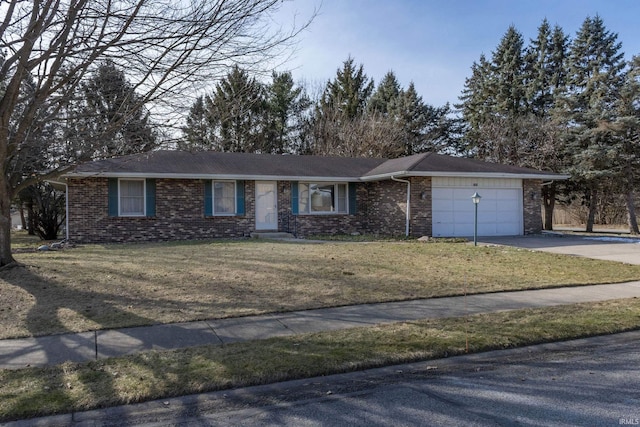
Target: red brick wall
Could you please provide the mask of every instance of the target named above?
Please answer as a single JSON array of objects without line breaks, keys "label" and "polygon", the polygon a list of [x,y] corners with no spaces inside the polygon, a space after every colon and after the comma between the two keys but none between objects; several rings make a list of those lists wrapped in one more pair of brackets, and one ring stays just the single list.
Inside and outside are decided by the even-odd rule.
[{"label": "red brick wall", "polygon": [[541,200],[541,190],[542,180],[523,180],[523,200],[524,222],[524,234],[534,234],[541,233],[542,229]]},{"label": "red brick wall", "polygon": [[367,183],[368,197],[369,202],[368,211],[369,220],[368,224],[369,232],[384,235],[405,235],[406,213],[406,201],[407,187],[405,183],[390,180],[380,181]]},{"label": "red brick wall", "polygon": [[411,219],[410,226],[410,235],[414,237],[428,236],[432,236],[432,204],[431,177],[409,177],[411,184],[411,208],[410,215]]},{"label": "red brick wall", "polygon": [[200,239],[223,237],[242,237],[255,230],[255,220],[253,199],[254,189],[253,181],[245,181],[245,214],[236,216],[224,216],[204,217],[204,182],[200,180],[156,179],[156,217],[108,217],[108,178],[89,178],[83,179],[69,178],[68,185],[69,211],[68,215],[70,240],[77,242],[120,242]]},{"label": "red brick wall", "polygon": [[[81,243],[153,241],[199,239],[246,236],[255,231],[255,181],[245,181],[245,211],[244,215],[204,217],[204,180],[156,179],[156,217],[109,217],[108,212],[108,178],[69,178],[68,183],[69,213],[69,239]],[[349,234],[355,232],[368,232],[368,191],[365,184],[357,184],[357,208],[356,215],[341,214],[331,215],[293,215],[291,208],[291,182],[278,181],[278,230],[302,237],[317,234]]]}]

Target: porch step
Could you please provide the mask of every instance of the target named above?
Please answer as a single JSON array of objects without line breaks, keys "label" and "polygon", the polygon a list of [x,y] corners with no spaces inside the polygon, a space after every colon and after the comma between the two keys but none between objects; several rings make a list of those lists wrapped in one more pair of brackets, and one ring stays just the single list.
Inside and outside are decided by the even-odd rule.
[{"label": "porch step", "polygon": [[252,238],[273,239],[293,239],[294,237],[291,233],[281,232],[254,232],[250,234],[251,239]]}]

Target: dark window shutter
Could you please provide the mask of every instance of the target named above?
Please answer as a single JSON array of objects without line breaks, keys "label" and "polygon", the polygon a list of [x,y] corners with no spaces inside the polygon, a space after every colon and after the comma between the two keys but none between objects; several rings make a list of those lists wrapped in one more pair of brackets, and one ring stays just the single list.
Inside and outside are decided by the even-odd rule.
[{"label": "dark window shutter", "polygon": [[119,213],[118,204],[118,178],[108,178],[108,215],[112,217],[117,217]]},{"label": "dark window shutter", "polygon": [[292,181],[291,184],[291,206],[292,214],[296,216],[299,212],[299,201],[298,186],[298,182]]},{"label": "dark window shutter", "polygon": [[156,179],[146,179],[145,187],[146,195],[146,217],[152,217],[156,216]]},{"label": "dark window shutter", "polygon": [[352,182],[351,181],[348,185],[349,208],[349,214],[353,215],[356,214],[356,183]]},{"label": "dark window shutter", "polygon": [[204,197],[205,207],[205,216],[212,216],[213,214],[213,202],[212,185],[212,181],[208,179],[205,183],[204,187],[205,187],[204,191],[205,191]]},{"label": "dark window shutter", "polygon": [[237,180],[236,183],[236,202],[237,210],[236,215],[245,215],[245,180]]}]

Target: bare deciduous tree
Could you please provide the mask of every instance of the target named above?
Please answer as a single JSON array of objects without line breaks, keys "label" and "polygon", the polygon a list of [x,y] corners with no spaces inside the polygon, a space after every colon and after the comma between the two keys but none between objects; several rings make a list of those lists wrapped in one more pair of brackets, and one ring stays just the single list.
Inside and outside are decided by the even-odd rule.
[{"label": "bare deciduous tree", "polygon": [[321,114],[317,114],[311,125],[311,130],[313,142],[309,150],[310,154],[319,155],[359,157],[394,158],[403,155],[405,146],[405,136],[401,124],[388,117],[384,117],[380,114],[369,114],[351,118],[342,112],[330,107],[326,107]]},{"label": "bare deciduous tree", "polygon": [[[41,153],[47,152],[48,139],[38,137],[64,105],[67,94],[76,89],[84,77],[105,59],[125,70],[142,104],[153,103],[167,115],[198,84],[226,74],[227,68],[235,64],[251,67],[271,56],[279,55],[301,28],[272,31],[274,15],[282,0],[7,0],[0,4],[0,91],[0,266],[12,264],[10,237],[10,207],[13,196],[32,181],[42,169]],[[116,127],[121,124],[117,121],[111,124]]]},{"label": "bare deciduous tree", "polygon": [[[529,115],[511,118],[495,116],[488,119],[478,127],[476,132],[477,142],[475,155],[483,160],[557,172],[561,172],[566,169],[569,160],[562,141],[562,129],[560,125],[549,119],[529,114]],[[541,190],[544,210],[543,226],[545,230],[553,230],[553,212],[558,194],[558,183],[554,181],[544,185]]]}]

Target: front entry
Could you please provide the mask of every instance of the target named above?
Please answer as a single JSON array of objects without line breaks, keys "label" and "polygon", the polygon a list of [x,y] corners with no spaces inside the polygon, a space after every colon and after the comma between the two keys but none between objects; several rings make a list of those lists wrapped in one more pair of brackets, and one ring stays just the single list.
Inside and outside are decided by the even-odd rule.
[{"label": "front entry", "polygon": [[277,231],[278,227],[277,200],[277,181],[256,181],[256,230],[266,230]]}]

